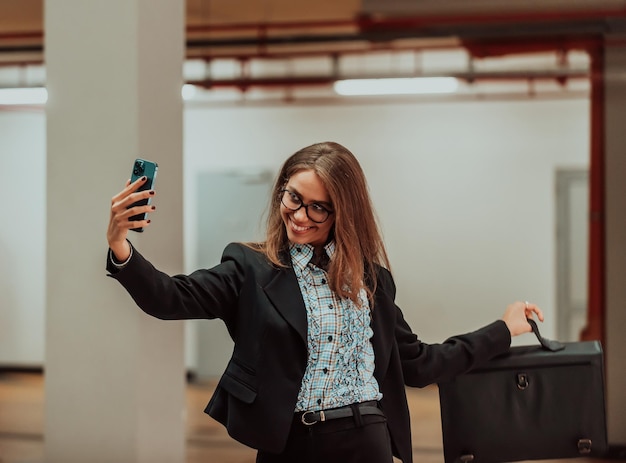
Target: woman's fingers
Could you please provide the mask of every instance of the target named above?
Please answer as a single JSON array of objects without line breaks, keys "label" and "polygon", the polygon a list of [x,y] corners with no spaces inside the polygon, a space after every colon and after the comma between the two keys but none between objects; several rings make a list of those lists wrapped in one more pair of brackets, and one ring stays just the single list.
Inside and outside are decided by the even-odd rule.
[{"label": "woman's fingers", "polygon": [[544,316],[542,311],[536,304],[526,301],[525,304],[525,312],[526,318],[533,318],[533,314],[536,314],[540,321],[544,322]]},{"label": "woman's fingers", "polygon": [[128,208],[132,204],[138,201],[149,197],[154,194],[154,190],[146,190],[138,192],[136,191],[148,180],[145,176],[138,179],[131,184],[129,179],[127,180],[125,188],[111,199],[112,210],[117,211]]},{"label": "woman's fingers", "polygon": [[140,227],[136,224],[147,222],[149,220],[141,220],[129,221],[128,219],[134,216],[139,215],[143,216],[144,214],[154,212],[156,209],[156,207],[151,205],[139,205],[128,208],[121,208],[117,213],[112,213],[111,220],[120,228],[136,228]]},{"label": "woman's fingers", "polygon": [[508,306],[502,319],[507,324],[512,336],[515,336],[532,330],[527,321],[528,318],[532,318],[535,313],[541,322],[545,319],[542,311],[535,303],[517,301]]},{"label": "woman's fingers", "polygon": [[130,194],[130,195],[119,198],[116,197],[112,198],[111,213],[122,216],[123,214],[127,218],[136,214],[153,211],[154,207],[147,204],[135,204],[141,201],[150,198],[156,194],[152,189],[148,191],[142,191]]},{"label": "woman's fingers", "polygon": [[154,190],[149,190],[137,191],[146,182],[147,178],[143,177],[134,182],[126,181],[125,188],[116,195],[112,197],[111,201],[110,218],[107,233],[107,239],[111,248],[118,248],[125,242],[128,231],[132,228],[143,228],[149,225],[150,219],[129,221],[129,218],[138,215],[142,216],[155,210],[154,206],[147,204],[136,204],[141,201],[147,203],[149,198],[155,195]]}]

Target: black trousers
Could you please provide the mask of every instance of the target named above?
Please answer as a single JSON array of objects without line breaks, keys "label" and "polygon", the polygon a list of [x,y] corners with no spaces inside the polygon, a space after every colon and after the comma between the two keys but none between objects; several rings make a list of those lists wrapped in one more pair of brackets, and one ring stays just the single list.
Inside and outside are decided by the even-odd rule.
[{"label": "black trousers", "polygon": [[310,426],[303,424],[301,420],[301,414],[295,414],[286,448],[280,455],[262,451],[258,451],[256,463],[393,463],[393,459],[390,438],[385,417],[378,415],[358,415],[316,423]]}]

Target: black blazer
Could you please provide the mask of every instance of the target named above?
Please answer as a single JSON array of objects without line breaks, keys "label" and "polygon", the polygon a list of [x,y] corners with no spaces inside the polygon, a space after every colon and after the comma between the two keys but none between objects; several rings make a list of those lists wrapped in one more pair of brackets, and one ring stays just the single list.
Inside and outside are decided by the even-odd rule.
[{"label": "black blazer", "polygon": [[[225,426],[232,437],[250,447],[277,453],[284,449],[292,421],[296,402],[307,361],[307,320],[305,307],[293,269],[273,266],[262,254],[241,244],[231,244],[226,247],[220,264],[211,269],[198,270],[189,275],[169,276],[157,270],[135,249],[128,265],[118,271],[109,261],[107,269],[126,289],[142,310],[159,319],[223,319],[234,342],[233,354],[205,411]],[[451,338],[442,344],[427,344],[420,341],[407,324],[400,309],[394,303],[395,285],[389,271],[380,267],[371,324],[373,331],[372,343],[375,355],[375,375],[383,395],[381,406],[386,415],[395,455],[406,463],[412,462],[412,452],[409,414],[404,385],[421,387],[450,378],[493,356],[506,351],[510,345],[510,334],[503,321],[497,321],[473,333]]]}]

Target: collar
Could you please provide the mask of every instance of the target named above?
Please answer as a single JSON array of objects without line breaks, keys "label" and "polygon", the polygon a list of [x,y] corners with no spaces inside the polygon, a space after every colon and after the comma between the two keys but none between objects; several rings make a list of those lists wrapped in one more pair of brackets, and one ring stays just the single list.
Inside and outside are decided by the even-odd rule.
[{"label": "collar", "polygon": [[[311,261],[314,257],[314,247],[309,244],[298,244],[290,242],[289,245],[289,251],[293,267],[294,266],[301,270],[305,268]],[[324,247],[329,260],[332,259],[336,248],[334,241],[329,241]]]}]

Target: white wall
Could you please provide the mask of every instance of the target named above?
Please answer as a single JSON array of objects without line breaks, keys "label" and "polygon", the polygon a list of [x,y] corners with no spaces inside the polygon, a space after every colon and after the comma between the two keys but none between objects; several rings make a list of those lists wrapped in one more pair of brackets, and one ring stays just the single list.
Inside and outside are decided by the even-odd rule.
[{"label": "white wall", "polygon": [[[299,148],[318,141],[331,140],[344,144],[359,158],[366,173],[383,228],[398,289],[397,300],[415,331],[425,340],[435,342],[462,331],[471,330],[500,316],[508,302],[531,299],[543,307],[548,318],[542,331],[547,336],[555,336],[555,169],[560,166],[588,166],[588,100],[581,99],[566,101],[488,101],[305,105],[289,104],[270,107],[246,107],[188,108],[185,114],[186,170],[186,225],[192,224],[195,198],[194,171],[217,170],[247,166],[270,166],[275,171],[284,159]],[[186,226],[187,262],[193,263],[195,226]],[[526,336],[516,343],[533,343]]]},{"label": "white wall", "polygon": [[[44,357],[45,247],[45,194],[46,188],[45,117],[42,111],[0,111],[0,365],[40,366]],[[60,270],[69,263],[59,263]]]},{"label": "white wall", "polygon": [[[196,267],[196,172],[262,167],[275,171],[289,154],[316,141],[333,140],[346,145],[360,160],[368,178],[387,242],[398,289],[397,300],[414,330],[426,341],[435,342],[462,331],[473,329],[500,316],[506,304],[514,299],[535,301],[545,309],[548,319],[543,330],[546,337],[555,336],[555,168],[588,165],[588,100],[575,100],[460,101],[363,104],[292,104],[248,107],[242,106],[188,107],[185,111],[185,254],[187,271]],[[2,218],[0,225],[0,364],[27,364],[43,362],[45,197],[45,121],[42,113],[0,112],[0,186]],[[193,358],[193,340],[188,341],[188,355]],[[72,262],[61,262],[60,271]],[[528,337],[517,342],[533,342]]]}]

